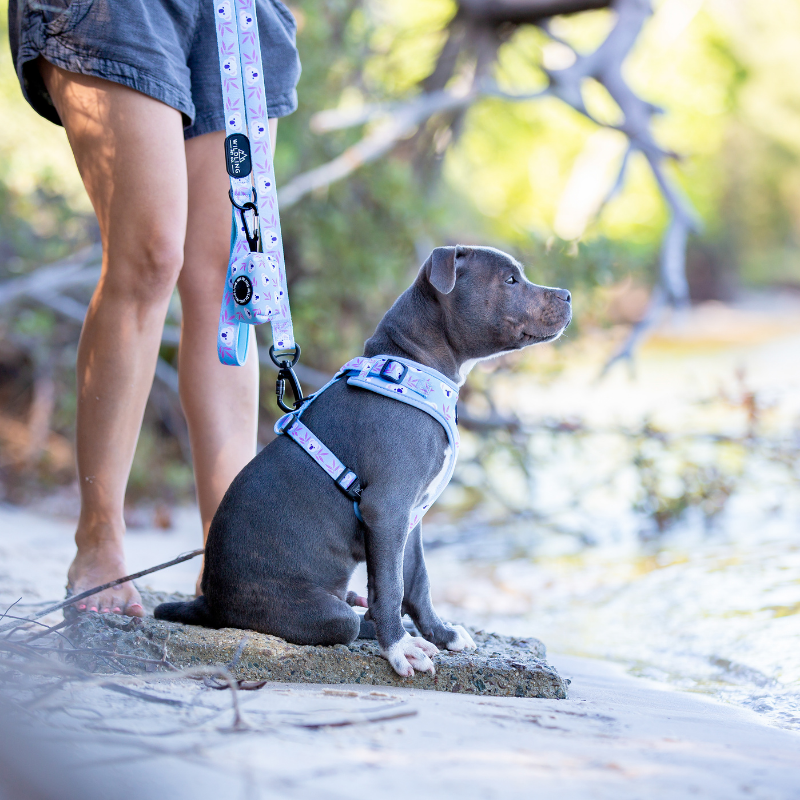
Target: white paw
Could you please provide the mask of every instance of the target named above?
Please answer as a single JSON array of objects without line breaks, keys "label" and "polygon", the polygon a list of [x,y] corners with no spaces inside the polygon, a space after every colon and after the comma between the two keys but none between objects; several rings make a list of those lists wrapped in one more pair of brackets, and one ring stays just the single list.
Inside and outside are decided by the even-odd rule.
[{"label": "white paw", "polygon": [[470,635],[463,626],[457,625],[452,628],[457,633],[457,637],[451,642],[446,645],[447,650],[452,651],[473,650],[477,647]]},{"label": "white paw", "polygon": [[435,645],[420,637],[413,637],[406,633],[402,639],[387,649],[381,649],[381,655],[388,660],[395,671],[402,677],[412,677],[415,671],[436,673],[431,658],[439,651]]}]

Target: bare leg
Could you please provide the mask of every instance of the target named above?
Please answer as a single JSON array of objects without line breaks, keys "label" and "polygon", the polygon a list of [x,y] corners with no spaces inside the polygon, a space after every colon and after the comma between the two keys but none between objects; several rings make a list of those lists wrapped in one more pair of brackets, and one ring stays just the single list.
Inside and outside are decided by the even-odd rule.
[{"label": "bare leg", "polygon": [[[228,197],[229,184],[224,159],[224,131],[194,137],[186,142],[186,158],[188,170],[188,219],[184,264],[178,283],[183,315],[179,370],[181,400],[189,427],[196,485],[205,541],[212,518],[231,481],[255,454],[258,413],[258,389],[259,373],[257,353],[253,337],[246,364],[242,367],[221,365],[217,353],[217,332],[222,294],[229,256],[231,206]],[[274,149],[278,120],[270,120],[270,133]]]},{"label": "bare leg", "polygon": [[[76,534],[77,555],[69,570],[69,582],[77,592],[125,575],[123,506],[125,490],[144,411],[154,373],[166,309],[182,265],[187,209],[187,180],[181,115],[178,111],[123,86],[92,77],[70,73],[40,60],[42,75],[66,129],[76,162],[98,218],[103,245],[103,270],[84,324],[78,352],[77,464],[81,491],[81,513]],[[136,589],[128,582],[87,600],[88,609],[120,611],[137,617],[144,614]]]}]

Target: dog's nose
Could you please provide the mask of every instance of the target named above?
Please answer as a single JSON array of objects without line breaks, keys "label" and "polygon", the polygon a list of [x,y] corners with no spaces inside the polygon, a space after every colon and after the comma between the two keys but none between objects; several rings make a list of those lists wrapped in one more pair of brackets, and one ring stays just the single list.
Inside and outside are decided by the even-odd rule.
[{"label": "dog's nose", "polygon": [[560,299],[567,303],[571,303],[571,294],[568,290],[560,289],[554,289],[554,294]]}]

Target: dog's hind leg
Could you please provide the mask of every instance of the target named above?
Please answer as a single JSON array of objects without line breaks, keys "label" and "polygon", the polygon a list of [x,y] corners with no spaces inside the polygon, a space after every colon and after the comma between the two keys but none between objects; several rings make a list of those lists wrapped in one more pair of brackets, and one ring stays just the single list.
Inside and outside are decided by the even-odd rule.
[{"label": "dog's hind leg", "polygon": [[454,651],[477,648],[468,632],[461,626],[450,626],[439,618],[433,606],[430,594],[430,584],[424,559],[421,532],[419,523],[409,534],[404,552],[403,567],[404,596],[402,610],[411,617],[423,637],[438,647]]},{"label": "dog's hind leg", "polygon": [[358,637],[360,626],[360,618],[346,602],[320,587],[311,587],[291,597],[285,597],[270,609],[271,626],[265,632],[279,636],[294,644],[311,645],[323,645],[350,644]]}]

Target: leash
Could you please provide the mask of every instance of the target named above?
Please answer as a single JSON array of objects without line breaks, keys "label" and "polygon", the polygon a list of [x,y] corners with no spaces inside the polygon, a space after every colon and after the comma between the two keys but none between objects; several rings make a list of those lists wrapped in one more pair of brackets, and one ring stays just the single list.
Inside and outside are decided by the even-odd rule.
[{"label": "leash", "polygon": [[[226,129],[225,152],[230,184],[229,196],[232,206],[231,246],[218,329],[218,357],[223,364],[243,366],[247,357],[251,326],[267,322],[271,323],[273,343],[268,354],[278,369],[276,388],[278,405],[287,412],[300,408],[304,400],[301,387],[293,369],[302,353],[294,337],[290,310],[273,162],[255,0],[213,0]],[[287,380],[294,396],[294,406],[288,406],[284,400]]]},{"label": "leash", "polygon": [[433,417],[444,427],[450,448],[446,469],[442,471],[437,483],[429,488],[431,495],[426,502],[411,510],[408,532],[415,527],[447,486],[453,474],[460,444],[457,413],[458,387],[438,371],[409,359],[381,355],[372,358],[360,357],[347,362],[325,386],[308,398],[301,409],[281,417],[274,426],[275,434],[286,435],[302,448],[329,476],[340,491],[352,501],[355,515],[360,523],[364,522],[359,509],[362,491],[361,482],[355,471],[347,467],[300,419],[307,407],[333,384],[346,377],[348,385],[368,390],[413,406]]}]

